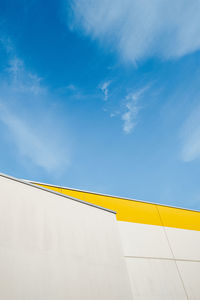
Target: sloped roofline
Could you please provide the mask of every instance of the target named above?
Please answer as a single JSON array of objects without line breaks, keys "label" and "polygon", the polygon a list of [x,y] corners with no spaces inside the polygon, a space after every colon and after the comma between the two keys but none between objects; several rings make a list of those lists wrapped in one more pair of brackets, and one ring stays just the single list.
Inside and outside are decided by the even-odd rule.
[{"label": "sloped roofline", "polygon": [[79,192],[88,193],[90,194],[103,196],[115,198],[122,200],[125,200],[139,202],[143,203],[156,205],[166,207],[178,209],[190,211],[196,212],[200,213],[200,210],[196,209],[192,209],[183,207],[181,207],[159,203],[147,201],[136,199],[127,198],[123,197],[119,197],[114,195],[100,193],[84,190],[73,188],[71,188],[63,186],[56,185],[40,182],[25,180],[23,181],[28,182],[35,185],[39,184],[44,185],[46,186],[58,188],[70,190]]},{"label": "sloped roofline", "polygon": [[66,198],[83,204],[86,205],[106,211],[110,213],[116,214],[116,212],[112,210],[96,205],[85,201],[83,201],[79,199],[57,192],[48,189],[37,185],[30,181],[16,178],[6,174],[2,173],[0,173],[0,176],[4,178],[8,179],[24,184],[32,187],[38,189],[60,196],[64,198]]}]

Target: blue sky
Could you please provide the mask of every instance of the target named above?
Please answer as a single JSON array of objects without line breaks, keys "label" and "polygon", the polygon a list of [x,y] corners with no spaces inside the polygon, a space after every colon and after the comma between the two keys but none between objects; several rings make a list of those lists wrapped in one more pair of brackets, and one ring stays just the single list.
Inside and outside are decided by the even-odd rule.
[{"label": "blue sky", "polygon": [[1,0],[0,6],[0,171],[18,177],[110,194],[196,209],[200,209],[200,50],[200,28],[199,24],[200,1],[177,0],[172,6],[170,1],[100,0],[17,1]]}]

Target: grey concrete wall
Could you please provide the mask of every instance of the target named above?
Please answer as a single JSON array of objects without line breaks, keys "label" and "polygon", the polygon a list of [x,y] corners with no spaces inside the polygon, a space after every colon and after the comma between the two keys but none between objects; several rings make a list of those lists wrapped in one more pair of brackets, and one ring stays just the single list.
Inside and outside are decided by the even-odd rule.
[{"label": "grey concrete wall", "polygon": [[128,275],[122,252],[115,215],[109,212],[44,191],[4,177],[0,176],[0,299],[5,300],[100,300],[127,300],[132,299]]}]

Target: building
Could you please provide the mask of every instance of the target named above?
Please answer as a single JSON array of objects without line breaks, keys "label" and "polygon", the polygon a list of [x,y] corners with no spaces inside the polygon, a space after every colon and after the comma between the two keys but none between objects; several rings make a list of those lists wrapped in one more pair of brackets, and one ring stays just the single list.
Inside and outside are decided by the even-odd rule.
[{"label": "building", "polygon": [[0,299],[7,300],[43,299],[53,300],[70,299],[74,300],[84,299],[91,300],[95,299],[124,300],[134,299],[141,300],[182,300],[186,299],[200,300],[200,212],[184,209],[94,193],[34,182],[20,180],[1,174],[0,179],[0,290]]}]

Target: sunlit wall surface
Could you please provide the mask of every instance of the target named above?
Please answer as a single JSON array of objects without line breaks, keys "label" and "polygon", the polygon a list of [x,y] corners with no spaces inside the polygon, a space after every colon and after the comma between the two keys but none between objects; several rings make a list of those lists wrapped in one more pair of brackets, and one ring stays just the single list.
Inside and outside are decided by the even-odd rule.
[{"label": "sunlit wall surface", "polygon": [[115,214],[109,211],[61,196],[57,195],[51,191],[45,191],[35,186],[30,185],[4,175],[0,175],[0,299],[5,300],[95,300],[107,299],[112,300],[132,299],[130,284],[123,256]]},{"label": "sunlit wall surface", "polygon": [[133,299],[144,300],[150,299],[154,300],[160,299],[173,300],[182,299],[200,300],[200,212],[149,203],[110,196],[75,190],[42,184],[43,187],[50,189],[63,194],[116,211],[116,216],[122,244],[123,250],[131,285]]}]

